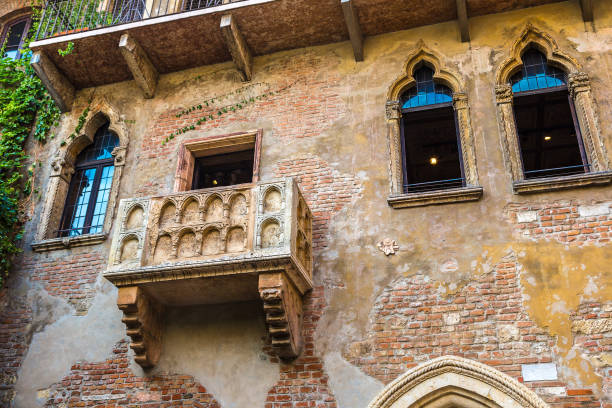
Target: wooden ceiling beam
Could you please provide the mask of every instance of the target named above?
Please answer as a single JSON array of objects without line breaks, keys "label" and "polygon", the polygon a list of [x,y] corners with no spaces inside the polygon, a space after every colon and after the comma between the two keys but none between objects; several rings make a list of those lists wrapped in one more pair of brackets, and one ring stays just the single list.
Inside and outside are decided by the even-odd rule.
[{"label": "wooden ceiling beam", "polygon": [[228,14],[222,16],[220,26],[226,45],[241,76],[243,81],[250,81],[252,77],[252,54],[241,32],[232,15]]},{"label": "wooden ceiling beam", "polygon": [[353,0],[341,0],[341,4],[345,21],[349,34],[349,36],[353,49],[355,61],[359,62],[364,60],[363,40],[363,36],[361,28],[359,24],[358,17],[355,9]]},{"label": "wooden ceiling beam", "polygon": [[469,42],[470,40],[469,28],[469,24],[467,12],[467,0],[456,0],[457,11],[459,30],[460,28],[461,40],[463,42]]},{"label": "wooden ceiling beam", "polygon": [[592,0],[580,0],[580,3],[582,11],[583,20],[586,22],[593,22],[594,18]]}]

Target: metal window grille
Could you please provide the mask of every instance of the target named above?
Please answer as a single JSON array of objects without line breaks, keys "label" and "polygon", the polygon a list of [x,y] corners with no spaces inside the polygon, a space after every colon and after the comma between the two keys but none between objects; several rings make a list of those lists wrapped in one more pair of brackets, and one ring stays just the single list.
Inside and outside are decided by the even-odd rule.
[{"label": "metal window grille", "polygon": [[99,129],[94,139],[94,143],[81,152],[77,158],[75,167],[76,171],[72,178],[61,223],[61,229],[57,232],[60,237],[81,235],[101,232],[103,225],[114,173],[114,161],[111,152],[118,144],[118,137],[108,129],[108,123]]}]

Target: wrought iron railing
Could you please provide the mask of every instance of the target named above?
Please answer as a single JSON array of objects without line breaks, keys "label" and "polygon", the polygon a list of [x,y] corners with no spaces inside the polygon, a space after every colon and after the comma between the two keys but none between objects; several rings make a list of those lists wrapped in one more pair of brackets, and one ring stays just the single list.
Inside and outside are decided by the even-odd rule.
[{"label": "wrought iron railing", "polygon": [[139,21],[146,19],[218,6],[223,4],[243,1],[245,0],[47,0],[44,6],[41,19],[35,39],[38,40],[128,23]]}]

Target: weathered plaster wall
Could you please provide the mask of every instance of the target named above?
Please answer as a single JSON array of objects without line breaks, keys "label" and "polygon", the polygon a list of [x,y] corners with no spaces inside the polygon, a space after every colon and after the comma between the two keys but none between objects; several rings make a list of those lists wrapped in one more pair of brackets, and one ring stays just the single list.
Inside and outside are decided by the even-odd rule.
[{"label": "weathered plaster wall", "polygon": [[[90,97],[104,97],[121,112],[131,134],[120,198],[171,193],[180,141],[254,129],[264,129],[260,179],[296,174],[315,217],[315,290],[306,297],[303,356],[286,365],[269,356],[261,314],[247,306],[169,311],[161,364],[152,372],[143,372],[130,361],[120,314],[113,304],[115,292],[99,278],[110,243],[37,255],[28,250],[40,216],[42,198],[31,203],[24,257],[0,299],[0,360],[6,405],[16,388],[15,406],[75,404],[119,406],[176,402],[199,402],[206,407],[287,406],[364,407],[385,384],[426,357],[452,353],[479,360],[520,378],[522,363],[555,362],[560,379],[528,384],[552,405],[609,406],[612,392],[610,247],[612,187],[603,187],[519,196],[512,194],[510,174],[504,163],[495,106],[494,73],[528,22],[552,36],[563,51],[576,58],[592,78],[593,94],[605,143],[612,150],[612,3],[595,1],[596,24],[583,24],[577,1],[470,19],[472,43],[460,43],[455,22],[366,38],[366,61],[355,64],[348,42],[255,57],[253,92],[287,89],[237,112],[214,118],[162,145],[162,141],[171,133],[204,115],[202,110],[177,119],[177,111],[244,86],[230,63],[200,68],[161,77],[155,98],[145,101],[133,81],[80,91],[73,111],[62,118],[56,138],[43,147],[32,144],[29,152],[43,164],[36,177],[38,190],[46,191],[50,158],[71,131]],[[420,40],[443,57],[443,64],[459,72],[466,84],[479,175],[485,196],[478,202],[393,210],[385,203],[389,192],[387,128],[384,109],[387,89],[400,74],[406,58]],[[401,246],[395,255],[385,256],[375,244],[388,236]]]}]

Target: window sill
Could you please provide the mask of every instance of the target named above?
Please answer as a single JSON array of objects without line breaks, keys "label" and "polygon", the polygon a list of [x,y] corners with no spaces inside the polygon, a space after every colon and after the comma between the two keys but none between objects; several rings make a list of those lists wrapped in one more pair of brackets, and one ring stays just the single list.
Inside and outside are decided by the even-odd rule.
[{"label": "window sill", "polygon": [[483,194],[483,188],[479,186],[477,187],[466,187],[444,190],[405,194],[389,197],[387,200],[389,205],[394,208],[404,208],[442,204],[462,202],[473,201],[479,200]]},{"label": "window sill", "polygon": [[538,179],[517,181],[513,183],[513,190],[515,194],[525,194],[543,192],[583,187],[608,184],[612,182],[612,171],[605,171],[607,172],[589,173],[567,176],[553,177]]},{"label": "window sill", "polygon": [[72,237],[67,237],[48,239],[40,241],[34,242],[30,245],[35,252],[43,252],[64,249],[81,246],[93,245],[101,243],[105,241],[107,237],[107,233],[102,233],[98,234],[90,234]]}]

